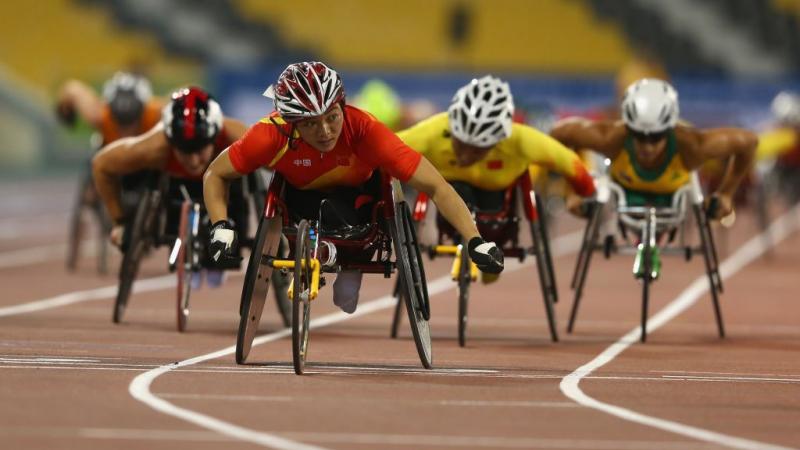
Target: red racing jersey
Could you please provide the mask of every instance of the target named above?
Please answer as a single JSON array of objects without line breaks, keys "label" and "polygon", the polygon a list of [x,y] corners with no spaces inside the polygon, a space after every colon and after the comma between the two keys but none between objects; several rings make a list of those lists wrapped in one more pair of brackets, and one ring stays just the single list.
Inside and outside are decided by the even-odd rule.
[{"label": "red racing jersey", "polygon": [[[344,107],[344,122],[341,134],[335,146],[331,151],[323,153],[301,140],[298,133],[275,112],[252,126],[241,139],[231,145],[228,154],[234,169],[241,174],[247,174],[260,167],[265,166],[279,173],[294,187],[304,190],[318,190],[341,186],[359,186],[366,182],[377,168],[404,182],[408,181],[416,170],[421,159],[421,155],[406,145],[388,128],[369,114],[350,105]],[[292,146],[289,145],[289,135],[294,132]]]}]

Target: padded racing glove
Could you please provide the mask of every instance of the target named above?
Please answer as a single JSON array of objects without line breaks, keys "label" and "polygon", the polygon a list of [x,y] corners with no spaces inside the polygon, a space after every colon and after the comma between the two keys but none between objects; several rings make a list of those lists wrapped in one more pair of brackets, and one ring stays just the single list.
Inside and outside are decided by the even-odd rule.
[{"label": "padded racing glove", "polygon": [[504,268],[504,259],[502,251],[494,242],[486,242],[480,237],[473,237],[468,244],[468,250],[470,258],[477,266],[480,271],[495,274],[502,272]]},{"label": "padded racing glove", "polygon": [[216,222],[212,226],[208,252],[209,256],[214,265],[222,269],[232,269],[239,268],[241,263],[242,257],[238,255],[238,243],[236,233],[233,227],[233,223],[227,219]]}]

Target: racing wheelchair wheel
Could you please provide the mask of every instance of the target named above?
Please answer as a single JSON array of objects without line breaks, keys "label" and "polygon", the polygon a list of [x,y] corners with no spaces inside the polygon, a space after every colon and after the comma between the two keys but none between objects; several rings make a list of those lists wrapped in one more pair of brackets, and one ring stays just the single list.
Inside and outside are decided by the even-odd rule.
[{"label": "racing wheelchair wheel", "polygon": [[294,255],[294,277],[292,281],[293,292],[292,305],[292,345],[294,370],[296,374],[302,375],[307,355],[309,334],[310,310],[311,300],[310,296],[312,275],[311,258],[311,249],[309,233],[310,227],[308,221],[302,220],[298,226]]},{"label": "racing wheelchair wheel", "polygon": [[[396,258],[401,284],[400,295],[405,301],[413,336],[422,365],[426,368],[432,368],[432,351],[429,321],[430,314],[428,292],[422,260],[411,214],[407,203],[403,200],[395,200],[394,207],[395,213],[390,224],[391,233],[395,248]],[[392,187],[396,191],[401,188],[396,185]]]},{"label": "racing wheelchair wheel", "polygon": [[99,199],[99,195],[94,188],[90,170],[85,174],[79,185],[74,204],[71,212],[68,235],[66,262],[66,268],[70,271],[76,271],[81,251],[81,240],[86,235],[87,227],[87,214],[95,219],[98,235],[97,244],[97,270],[99,274],[106,274],[108,270],[108,235],[111,231],[112,225]]},{"label": "racing wheelchair wheel", "polygon": [[537,270],[541,286],[543,300],[547,317],[548,325],[552,342],[558,342],[558,337],[557,326],[555,317],[554,304],[557,298],[555,293],[556,289],[552,275],[552,262],[549,257],[548,251],[545,250],[546,246],[546,238],[543,233],[543,224],[539,221],[529,223],[530,224]]},{"label": "racing wheelchair wheel", "polygon": [[468,309],[469,292],[471,281],[471,262],[468,251],[463,246],[460,255],[460,264],[458,276],[458,284],[459,296],[458,313],[459,317],[458,324],[458,338],[460,347],[464,347],[466,342],[467,315]]},{"label": "racing wheelchair wheel", "polygon": [[127,247],[120,267],[118,291],[116,296],[113,314],[113,322],[118,323],[122,320],[142,258],[154,243],[155,234],[161,199],[161,190],[147,189],[137,207],[131,229]]},{"label": "racing wheelchair wheel", "polygon": [[281,232],[281,216],[277,216],[270,218],[261,217],[243,283],[243,287],[240,308],[240,319],[237,337],[235,357],[237,364],[244,364],[251,348],[260,320],[273,273],[271,262],[277,255]]},{"label": "racing wheelchair wheel", "polygon": [[197,234],[199,225],[199,204],[186,201],[182,203],[178,237],[180,244],[177,260],[177,327],[179,332],[184,332],[187,326],[189,311],[189,303],[191,291],[191,278],[196,269],[195,261],[198,257],[196,247],[198,238]]}]

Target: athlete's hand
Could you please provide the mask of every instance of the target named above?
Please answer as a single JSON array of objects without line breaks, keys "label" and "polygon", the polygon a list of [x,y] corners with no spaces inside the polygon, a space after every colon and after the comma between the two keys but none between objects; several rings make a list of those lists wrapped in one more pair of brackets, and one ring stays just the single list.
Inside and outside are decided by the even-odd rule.
[{"label": "athlete's hand", "polygon": [[232,223],[226,219],[214,223],[212,227],[209,245],[209,255],[213,263],[219,268],[239,268],[242,257],[237,255],[238,245],[237,237]]},{"label": "athlete's hand", "polygon": [[589,217],[590,207],[592,200],[584,198],[576,194],[572,193],[568,194],[565,200],[565,205],[568,211],[576,217],[585,218]]},{"label": "athlete's hand", "polygon": [[64,102],[59,102],[56,106],[56,115],[60,122],[70,127],[74,126],[77,120],[77,116],[76,112],[74,108],[71,104]]},{"label": "athlete's hand", "polygon": [[480,237],[473,237],[468,244],[468,248],[470,259],[477,265],[478,269],[483,272],[495,274],[502,272],[504,268],[504,259],[502,250],[496,246],[495,242],[486,242]]},{"label": "athlete's hand", "polygon": [[112,228],[109,237],[111,243],[117,247],[121,249],[125,228],[123,224],[115,224]]},{"label": "athlete's hand", "polygon": [[709,219],[718,220],[729,216],[733,211],[733,203],[732,196],[718,192],[711,195],[706,204],[706,211]]}]

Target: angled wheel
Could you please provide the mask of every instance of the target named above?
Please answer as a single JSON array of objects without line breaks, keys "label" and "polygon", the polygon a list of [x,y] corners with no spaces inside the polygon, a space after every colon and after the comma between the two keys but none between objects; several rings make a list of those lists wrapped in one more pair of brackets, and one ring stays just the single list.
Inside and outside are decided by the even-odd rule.
[{"label": "angled wheel", "polygon": [[546,221],[547,215],[546,208],[540,208],[540,205],[544,204],[536,193],[536,206],[539,219],[537,222],[542,237],[541,246],[544,253],[549,281],[553,304],[558,302],[558,293],[550,244],[548,228],[548,224]]},{"label": "angled wheel", "polygon": [[292,312],[292,344],[294,372],[299,375],[303,374],[308,348],[310,313],[310,293],[312,273],[311,264],[311,248],[309,235],[310,225],[306,220],[302,220],[298,227],[296,242],[294,251],[295,255],[294,277],[292,281],[293,285]]},{"label": "angled wheel", "polygon": [[236,363],[244,364],[249,354],[253,340],[257,332],[264,305],[273,274],[273,269],[269,262],[277,256],[281,230],[281,217],[266,218],[261,217],[244,279],[240,308],[240,318],[236,346]]},{"label": "angled wheel", "polygon": [[182,204],[179,228],[179,236],[180,244],[177,262],[177,327],[179,332],[185,331],[188,323],[190,293],[191,295],[191,277],[196,270],[197,248],[197,236],[199,224],[199,205],[186,201]]},{"label": "angled wheel", "polygon": [[429,323],[430,311],[426,280],[418,243],[415,232],[409,208],[405,201],[397,201],[394,205],[395,213],[390,225],[396,256],[396,263],[398,268],[401,285],[400,293],[405,302],[415,343],[422,365],[426,368],[432,368],[432,350]]},{"label": "angled wheel", "polygon": [[112,320],[115,324],[121,321],[127,306],[133,284],[136,278],[142,258],[152,245],[161,194],[155,190],[146,190],[139,203],[131,227],[127,248],[124,255],[120,269],[118,290],[115,302]]},{"label": "angled wheel", "polygon": [[722,318],[718,295],[722,290],[722,283],[718,268],[718,261],[711,228],[704,211],[696,204],[694,210],[698,226],[698,230],[700,238],[700,244],[706,271],[709,282],[709,289],[712,297],[712,301],[719,337],[725,337],[724,323]]},{"label": "angled wheel", "polygon": [[545,250],[545,237],[542,232],[543,227],[540,221],[530,223],[532,238],[534,245],[534,255],[536,259],[536,265],[546,314],[552,342],[558,342],[558,335],[554,309],[556,286],[555,288],[554,281],[551,277],[552,271],[551,263]]},{"label": "angled wheel", "polygon": [[459,304],[458,309],[458,331],[459,345],[464,348],[466,341],[467,318],[469,295],[471,281],[471,263],[468,252],[464,246],[460,253],[460,264],[458,278]]},{"label": "angled wheel", "polygon": [[567,332],[572,333],[585,283],[592,254],[597,241],[600,225],[600,217],[602,210],[602,204],[595,202],[590,204],[589,218],[583,239],[571,285],[574,290],[574,297],[567,328]]}]

